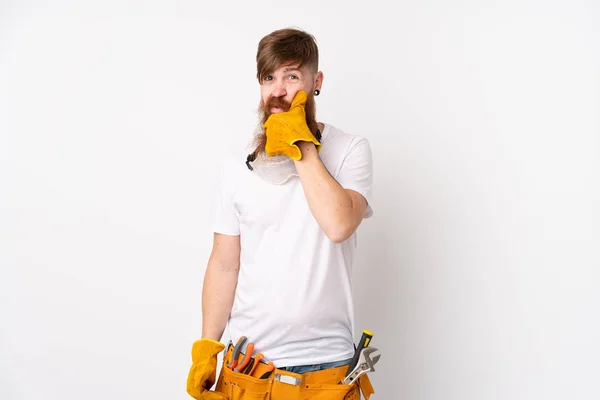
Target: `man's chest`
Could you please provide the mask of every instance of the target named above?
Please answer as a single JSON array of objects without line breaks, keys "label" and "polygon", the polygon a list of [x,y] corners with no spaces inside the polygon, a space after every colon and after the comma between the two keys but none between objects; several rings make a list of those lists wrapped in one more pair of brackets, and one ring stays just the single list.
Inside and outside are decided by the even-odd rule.
[{"label": "man's chest", "polygon": [[278,185],[255,181],[240,185],[235,196],[235,204],[242,228],[273,228],[297,223],[312,217],[305,196],[300,179],[295,177],[283,185]]}]

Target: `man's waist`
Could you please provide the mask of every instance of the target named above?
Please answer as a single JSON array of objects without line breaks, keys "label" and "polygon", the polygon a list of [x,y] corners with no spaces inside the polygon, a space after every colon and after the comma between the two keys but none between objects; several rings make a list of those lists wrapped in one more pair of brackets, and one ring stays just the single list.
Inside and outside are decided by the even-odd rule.
[{"label": "man's waist", "polygon": [[340,361],[328,362],[316,364],[312,364],[300,365],[285,367],[280,367],[281,370],[302,374],[309,372],[313,372],[318,371],[350,365],[352,358],[348,358]]},{"label": "man's waist", "polygon": [[229,332],[234,345],[241,336],[246,336],[249,343],[253,343],[256,352],[264,353],[265,358],[272,362],[278,367],[299,366],[312,365],[342,361],[352,357],[354,353],[354,348],[350,329],[330,329],[326,331],[315,332],[311,335],[301,331],[306,327],[300,326],[296,328],[288,326],[280,329],[262,330],[260,326],[240,327],[230,323]]}]

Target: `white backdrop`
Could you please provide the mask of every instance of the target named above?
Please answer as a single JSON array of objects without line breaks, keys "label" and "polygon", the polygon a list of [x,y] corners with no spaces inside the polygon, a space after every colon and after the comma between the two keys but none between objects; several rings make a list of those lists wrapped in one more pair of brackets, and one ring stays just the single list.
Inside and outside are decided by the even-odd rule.
[{"label": "white backdrop", "polygon": [[201,333],[201,283],[213,236],[207,224],[216,164],[231,144],[249,140],[256,122],[259,88],[255,78],[255,50],[260,37],[276,29],[296,25],[314,34],[320,46],[324,85],[317,104],[319,119],[370,139],[375,163],[374,218],[361,224],[355,278],[357,336],[364,328],[375,331],[373,343],[384,354],[372,379],[377,391],[374,399],[448,400],[515,399],[600,399],[600,271],[600,8],[595,1],[470,1],[368,2],[351,6],[347,1],[289,3],[260,1],[204,5],[201,1],[112,1],[99,2],[57,1],[2,1],[0,15],[0,399],[189,399],[185,391],[191,345]]}]

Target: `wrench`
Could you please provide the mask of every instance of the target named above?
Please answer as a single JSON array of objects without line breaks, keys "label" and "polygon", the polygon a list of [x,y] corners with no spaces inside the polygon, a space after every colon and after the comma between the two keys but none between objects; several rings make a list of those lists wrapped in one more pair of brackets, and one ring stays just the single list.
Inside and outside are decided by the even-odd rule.
[{"label": "wrench", "polygon": [[363,374],[375,371],[374,365],[380,360],[381,354],[376,355],[375,357],[371,358],[371,355],[379,349],[376,348],[368,347],[361,350],[359,358],[356,366],[346,377],[342,382],[349,385],[357,380]]}]

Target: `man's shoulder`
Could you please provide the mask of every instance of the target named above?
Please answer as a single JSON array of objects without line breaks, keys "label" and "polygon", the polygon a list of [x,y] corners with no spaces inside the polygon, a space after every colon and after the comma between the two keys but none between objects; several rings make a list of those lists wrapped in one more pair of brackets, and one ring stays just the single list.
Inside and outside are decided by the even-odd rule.
[{"label": "man's shoulder", "polygon": [[323,140],[323,145],[333,148],[337,151],[350,151],[355,146],[359,144],[364,144],[368,146],[369,142],[367,137],[362,135],[348,132],[328,123],[324,123],[325,126]]},{"label": "man's shoulder", "polygon": [[244,172],[247,168],[246,164],[246,160],[250,151],[247,146],[243,146],[239,145],[224,152],[221,156],[220,163],[223,170],[226,174],[230,175],[232,174],[237,175]]}]

